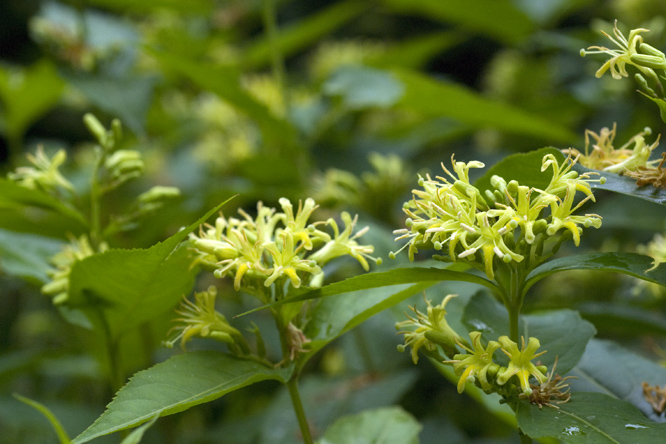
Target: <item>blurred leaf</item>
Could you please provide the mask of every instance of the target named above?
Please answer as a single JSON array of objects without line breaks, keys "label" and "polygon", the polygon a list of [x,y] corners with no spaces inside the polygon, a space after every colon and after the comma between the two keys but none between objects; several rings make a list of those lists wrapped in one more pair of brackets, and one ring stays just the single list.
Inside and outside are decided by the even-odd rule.
[{"label": "blurred leaf", "polygon": [[103,316],[111,338],[117,338],[121,333],[157,316],[171,308],[192,288],[196,272],[192,267],[191,253],[186,247],[176,248],[190,232],[197,228],[223,206],[225,202],[212,209],[197,221],[166,240],[147,249],[119,250],[111,250],[85,258],[74,263],[70,274],[69,305],[75,308],[82,308],[94,319],[96,315]]},{"label": "blurred leaf", "polygon": [[[578,312],[571,310],[554,310],[541,314],[520,315],[519,323],[519,334],[527,340],[530,336],[539,339],[541,346],[540,351],[548,351],[538,359],[550,368],[558,358],[557,369],[558,373],[565,374],[576,366],[584,352],[588,342],[594,335],[596,331],[593,325],[587,321],[583,320]],[[503,335],[509,335],[509,326],[508,313],[504,307],[485,293],[479,293],[473,297],[466,307],[463,322],[473,331],[481,331],[485,340],[495,340]],[[503,354],[498,353],[499,359],[504,359]]]},{"label": "blurred leaf", "polygon": [[456,45],[465,40],[466,36],[458,32],[450,31],[446,31],[428,34],[424,36],[420,36],[404,41],[397,42],[390,45],[387,49],[379,54],[369,56],[368,63],[373,66],[386,69],[397,66],[404,68],[418,69],[424,65],[435,56]]},{"label": "blurred leaf", "polygon": [[666,319],[662,313],[629,305],[606,301],[602,302],[589,302],[576,307],[583,317],[593,323],[597,328],[601,336],[612,335],[621,335],[625,337],[633,337],[655,335],[666,336]]},{"label": "blurred leaf", "polygon": [[288,122],[273,115],[266,106],[256,100],[240,86],[240,75],[235,69],[228,67],[215,66],[208,63],[196,62],[180,56],[153,51],[152,55],[162,64],[164,68],[177,73],[189,79],[202,89],[212,92],[239,110],[245,113],[259,125],[266,143],[274,147],[284,147],[291,148],[295,142],[296,132],[293,126]]},{"label": "blurred leaf", "polygon": [[6,129],[9,138],[13,143],[18,143],[29,126],[57,103],[64,89],[64,83],[59,77],[55,68],[50,62],[40,61],[21,71],[13,72],[0,67],[0,99],[3,103],[4,109]]},{"label": "blurred leaf", "polygon": [[116,10],[123,13],[131,12],[132,13],[142,14],[163,9],[189,14],[210,14],[213,10],[214,4],[213,0],[188,0],[186,3],[179,0],[146,0],[139,2],[132,0],[86,0],[91,5]]},{"label": "blurred leaf", "polygon": [[597,182],[591,182],[590,184],[593,190],[605,190],[614,192],[645,200],[662,205],[666,205],[666,190],[660,189],[650,185],[641,187],[636,186],[636,180],[628,177],[612,173],[603,172],[586,168],[576,163],[574,169],[580,173],[590,172],[599,174],[607,180],[604,184]]},{"label": "blurred leaf", "polygon": [[507,156],[487,170],[483,176],[473,183],[480,191],[489,190],[493,190],[490,180],[494,174],[503,178],[508,182],[511,180],[516,180],[522,185],[542,189],[546,189],[552,178],[552,172],[549,170],[545,172],[541,172],[542,161],[543,157],[548,154],[552,154],[557,158],[560,163],[564,162],[565,158],[560,151],[554,148],[547,147],[525,153],[518,153]]},{"label": "blurred leaf", "polygon": [[384,272],[378,272],[355,276],[342,281],[330,284],[318,289],[304,289],[292,290],[288,297],[280,301],[254,309],[240,315],[245,315],[274,306],[315,299],[320,299],[330,296],[356,291],[402,284],[430,282],[434,283],[448,280],[473,283],[481,285],[493,290],[497,290],[494,283],[480,276],[464,272],[440,268],[424,268],[414,267],[412,268],[400,268]]},{"label": "blurred leaf", "polygon": [[71,442],[65,430],[59,420],[55,416],[47,407],[40,403],[27,398],[17,394],[14,394],[14,397],[20,401],[34,408],[44,415],[50,423],[54,430],[61,444],[68,444]]},{"label": "blurred leaf", "polygon": [[176,355],[161,363],[135,374],[131,379],[116,395],[103,414],[87,429],[73,440],[73,444],[80,444],[101,436],[143,424],[156,416],[164,416],[184,411],[194,406],[212,401],[230,392],[263,380],[277,380],[285,383],[290,376],[292,367],[272,369],[250,360],[242,360],[220,352],[200,351]]},{"label": "blurred leaf", "polygon": [[59,251],[63,245],[63,242],[59,240],[34,234],[26,234],[0,229],[0,266],[6,274],[17,276],[23,279],[40,284],[46,283],[49,279],[46,272],[50,267],[48,260]]},{"label": "blurred leaf", "polygon": [[401,13],[418,14],[433,20],[441,21],[447,24],[458,24],[465,28],[483,35],[495,38],[505,43],[514,44],[524,41],[533,30],[534,26],[526,15],[516,8],[511,0],[476,0],[469,2],[430,0],[383,0],[386,4]]},{"label": "blurred leaf", "polygon": [[[317,40],[335,30],[359,15],[370,7],[367,3],[352,0],[338,2],[305,18],[301,18],[293,25],[281,27],[278,32],[275,44],[276,48],[284,56],[289,56],[314,44]],[[271,61],[272,53],[271,42],[263,36],[261,39],[250,44],[243,52],[243,64],[253,68],[262,68]]]},{"label": "blurred leaf", "polygon": [[610,444],[623,443],[655,443],[662,442],[666,433],[666,425],[653,423],[645,418],[635,407],[630,404],[600,393],[573,393],[569,402],[558,405],[559,409],[547,408],[542,409],[527,402],[519,402],[517,411],[518,425],[523,432],[533,438],[544,438],[549,437],[556,438],[568,443],[606,443]]},{"label": "blurred leaf", "polygon": [[419,443],[418,435],[422,427],[413,416],[399,407],[387,407],[368,411],[354,415],[341,418],[332,425],[318,442],[320,444],[353,444],[362,443],[387,444],[394,443],[415,444]]},{"label": "blurred leaf", "polygon": [[620,346],[612,341],[593,339],[588,344],[583,356],[578,364],[570,374],[578,377],[570,382],[573,391],[584,391],[599,392],[630,403],[636,407],[646,416],[654,421],[662,422],[666,420],[663,415],[655,413],[650,405],[643,396],[642,383],[646,382],[653,386],[658,385],[663,386],[666,379],[666,369],[658,364]]},{"label": "blurred leaf", "polygon": [[26,206],[42,208],[59,213],[77,224],[71,227],[71,231],[75,231],[88,225],[84,216],[72,206],[63,203],[49,194],[39,190],[29,189],[7,179],[0,178],[0,208],[7,207],[11,208],[14,207]]},{"label": "blurred leaf", "polygon": [[[395,373],[377,373],[363,374],[346,378],[337,378],[321,375],[306,375],[299,380],[299,390],[309,422],[313,430],[325,430],[341,416],[355,414],[372,409],[392,405],[398,402],[413,385],[419,376],[415,368]],[[298,423],[293,411],[292,402],[287,389],[283,388],[274,398],[264,414],[264,420],[260,428],[259,438],[250,442],[265,444],[294,444],[294,439],[300,432]]]},{"label": "blurred leaf", "polygon": [[618,272],[650,282],[666,286],[666,265],[662,264],[653,270],[647,271],[652,268],[653,258],[635,253],[589,253],[558,258],[545,263],[536,268],[528,275],[524,289],[525,293],[532,285],[549,275],[560,271],[581,269]]},{"label": "blurred leaf", "polygon": [[152,77],[113,77],[101,75],[80,74],[66,74],[65,76],[69,83],[76,88],[95,106],[113,116],[117,116],[127,127],[137,134],[145,135],[145,123],[148,110],[151,104],[156,78]]},{"label": "blurred leaf", "polygon": [[385,71],[370,68],[355,66],[347,66],[337,69],[323,85],[322,89],[325,94],[340,97],[344,106],[353,110],[374,107],[385,108],[394,104],[404,95],[404,86],[395,77],[392,73]]},{"label": "blurred leaf", "polygon": [[395,69],[394,72],[405,86],[405,93],[397,106],[427,115],[450,117],[478,128],[492,128],[507,132],[538,137],[553,142],[571,143],[577,140],[578,136],[560,125],[507,104],[486,98],[461,85],[450,82],[436,80],[420,73],[403,69]]}]

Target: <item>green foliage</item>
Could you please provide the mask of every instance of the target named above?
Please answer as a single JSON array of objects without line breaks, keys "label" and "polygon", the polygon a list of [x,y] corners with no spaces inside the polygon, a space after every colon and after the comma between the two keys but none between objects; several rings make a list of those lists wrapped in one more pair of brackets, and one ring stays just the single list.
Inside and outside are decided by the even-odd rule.
[{"label": "green foliage", "polygon": [[343,417],[331,426],[318,442],[320,444],[345,444],[357,443],[360,439],[364,442],[383,443],[399,442],[409,444],[419,444],[418,435],[421,427],[414,418],[402,409],[394,407],[371,410],[349,417]]}]

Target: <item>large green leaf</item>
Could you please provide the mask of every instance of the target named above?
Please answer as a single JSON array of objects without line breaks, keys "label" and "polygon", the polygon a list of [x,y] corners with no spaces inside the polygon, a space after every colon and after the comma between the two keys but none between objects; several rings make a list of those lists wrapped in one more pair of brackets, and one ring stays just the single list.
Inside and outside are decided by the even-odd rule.
[{"label": "large green leaf", "polygon": [[[284,57],[310,46],[320,38],[333,31],[359,15],[369,7],[368,3],[352,0],[338,2],[307,17],[299,19],[294,25],[282,27],[276,37],[275,46]],[[243,52],[242,63],[250,67],[259,68],[269,63],[272,56],[272,50],[271,41],[264,37],[249,45]]]},{"label": "large green leaf", "polygon": [[80,444],[101,436],[140,425],[157,415],[164,416],[180,412],[197,405],[209,402],[235,390],[263,380],[275,380],[286,382],[292,371],[291,367],[279,369],[269,368],[254,361],[239,359],[219,352],[207,351],[200,351],[176,355],[146,370],[138,372],[116,395],[105,411],[92,425],[73,440],[73,444]]},{"label": "large green leaf", "polygon": [[580,173],[597,173],[601,177],[605,178],[605,183],[593,182],[590,183],[592,189],[596,189],[610,191],[638,198],[663,205],[666,205],[666,190],[649,185],[641,187],[636,186],[636,180],[625,176],[621,176],[617,174],[605,172],[589,169],[577,164],[574,169]]},{"label": "large green leaf", "polygon": [[436,0],[384,0],[385,3],[399,12],[423,15],[430,19],[438,20],[448,24],[454,23],[480,34],[496,38],[506,43],[516,43],[524,41],[532,31],[534,27],[529,18],[515,7],[514,3],[508,0],[476,0],[469,2],[446,1]]},{"label": "large green leaf", "polygon": [[71,306],[81,308],[92,317],[102,315],[112,338],[170,309],[192,288],[196,270],[191,269],[192,262],[188,248],[176,248],[187,235],[222,207],[225,202],[213,209],[193,224],[164,241],[147,249],[113,250],[91,256],[75,263],[70,274],[69,302]]},{"label": "large green leaf", "polygon": [[491,177],[495,175],[502,177],[508,182],[511,180],[516,180],[522,185],[542,189],[546,188],[552,178],[552,172],[550,169],[542,173],[541,168],[543,157],[548,154],[555,155],[559,162],[563,162],[565,158],[559,150],[554,148],[547,147],[526,153],[519,153],[507,156],[487,170],[482,177],[475,181],[474,185],[483,192],[485,190],[492,190],[491,183]]},{"label": "large green leaf", "polygon": [[523,432],[533,438],[543,438],[550,437],[559,439],[567,443],[606,443],[610,444],[639,443],[662,443],[666,434],[666,424],[653,423],[646,418],[631,404],[600,393],[589,393],[581,392],[572,394],[570,401],[559,405],[559,409],[545,407],[541,409],[526,402],[519,403],[517,411],[518,425]]},{"label": "large green leaf", "polygon": [[441,116],[450,117],[459,121],[477,128],[492,128],[511,133],[537,137],[552,142],[572,143],[579,137],[566,128],[544,118],[531,114],[507,104],[486,98],[461,85],[449,82],[439,81],[414,71],[402,69],[394,69],[395,73],[405,86],[405,94],[396,106],[405,108],[429,116]]},{"label": "large green leaf", "polygon": [[7,179],[0,178],[0,208],[11,208],[21,212],[22,207],[34,207],[47,210],[52,211],[64,216],[72,222],[71,232],[77,232],[88,225],[86,220],[82,214],[73,207],[60,201],[47,193],[40,190],[27,188]]},{"label": "large green leaf", "polygon": [[658,364],[611,341],[594,339],[589,342],[584,354],[577,366],[570,374],[578,377],[570,382],[573,391],[592,391],[599,392],[630,403],[640,410],[644,415],[655,421],[664,422],[665,418],[661,415],[656,414],[643,396],[642,383],[646,382],[652,386],[658,385],[663,386],[666,379],[666,369]]},{"label": "large green leaf", "polygon": [[245,113],[258,124],[267,143],[276,146],[287,144],[289,148],[294,142],[296,135],[296,131],[290,123],[273,115],[266,106],[259,102],[243,89],[240,84],[240,74],[234,68],[214,65],[195,61],[178,55],[152,51],[153,56],[161,63],[164,68],[187,78],[201,88],[217,95],[240,111]]},{"label": "large green leaf", "polygon": [[307,337],[313,341],[308,346],[313,352],[320,349],[333,340],[358,325],[372,316],[412,296],[425,290],[436,283],[434,282],[425,282],[409,286],[404,285],[389,289],[381,288],[343,294],[335,298],[325,298],[320,301],[311,312],[311,317],[304,332]]},{"label": "large green leaf", "polygon": [[627,337],[636,337],[654,335],[666,336],[666,316],[660,311],[652,310],[623,303],[605,302],[590,302],[579,305],[576,307],[583,317],[593,323],[599,331],[600,336],[619,335]]},{"label": "large green leaf", "polygon": [[528,276],[525,288],[525,292],[535,283],[549,275],[560,271],[581,269],[599,271],[607,271],[623,273],[649,282],[666,285],[666,265],[660,265],[653,270],[647,271],[652,267],[653,261],[651,257],[633,253],[590,253],[559,258],[549,261],[534,269]]},{"label": "large green leaf", "polygon": [[410,444],[419,444],[418,435],[422,427],[413,416],[399,407],[386,407],[378,409],[366,411],[356,415],[341,418],[332,425],[318,442],[318,444],[358,444],[362,443],[385,444],[399,443]]},{"label": "large green leaf", "polygon": [[386,50],[376,54],[369,55],[367,62],[372,66],[386,69],[398,66],[405,68],[417,69],[423,66],[434,57],[448,49],[462,42],[467,37],[458,32],[450,31],[443,31],[416,37],[411,39],[394,43],[389,46]]},{"label": "large green leaf", "polygon": [[47,237],[33,234],[18,233],[2,229],[0,229],[0,268],[6,273],[42,284],[46,283],[48,279],[46,272],[50,267],[48,260],[60,250],[63,244],[62,241]]},{"label": "large green leaf", "polygon": [[390,271],[371,273],[352,277],[342,281],[330,284],[321,288],[312,290],[302,289],[291,292],[292,296],[278,302],[266,305],[244,313],[247,314],[264,309],[269,307],[321,298],[352,292],[395,285],[429,282],[434,283],[441,281],[455,281],[475,283],[486,287],[494,291],[499,291],[494,283],[482,277],[470,273],[440,268],[430,268],[408,267],[395,269]]},{"label": "large green leaf", "polygon": [[[557,372],[564,375],[577,364],[585,351],[586,345],[596,332],[594,326],[581,318],[578,312],[571,310],[554,310],[545,313],[522,315],[519,321],[519,331],[526,341],[530,337],[535,337],[540,340],[541,347],[539,351],[548,351],[538,359],[550,368],[557,357]],[[485,340],[495,340],[502,335],[509,335],[509,323],[507,310],[487,294],[479,293],[467,304],[463,320],[470,330],[480,331]],[[496,357],[501,360],[506,358],[499,352]]]}]

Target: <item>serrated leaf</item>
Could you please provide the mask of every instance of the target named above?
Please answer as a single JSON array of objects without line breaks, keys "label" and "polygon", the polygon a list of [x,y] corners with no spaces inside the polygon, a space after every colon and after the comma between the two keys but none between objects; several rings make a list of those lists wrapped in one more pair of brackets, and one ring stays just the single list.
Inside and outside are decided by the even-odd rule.
[{"label": "serrated leaf", "polygon": [[636,186],[636,180],[626,176],[621,176],[617,174],[599,171],[587,168],[577,164],[573,168],[580,173],[591,173],[600,174],[596,178],[605,177],[605,183],[595,182],[590,182],[592,190],[602,190],[609,191],[637,198],[662,205],[666,205],[666,190],[649,185],[641,187]]},{"label": "serrated leaf", "polygon": [[399,407],[387,407],[368,411],[354,415],[341,418],[332,425],[318,442],[318,444],[355,444],[359,443],[390,444],[394,443],[415,444],[419,443],[418,435],[422,427],[413,416]]},{"label": "serrated leaf", "polygon": [[538,137],[551,142],[557,141],[565,143],[572,143],[579,137],[567,129],[545,118],[539,117],[507,104],[486,98],[459,84],[436,80],[420,73],[404,69],[394,69],[394,73],[405,86],[405,93],[400,101],[395,105],[427,116],[448,117],[476,128],[492,128],[506,132]]},{"label": "serrated leaf", "polygon": [[250,360],[242,360],[220,352],[208,351],[198,351],[173,356],[166,361],[135,374],[130,380],[116,395],[105,411],[92,425],[73,440],[73,444],[81,444],[95,438],[139,425],[158,415],[165,416],[183,411],[197,405],[212,401],[230,392],[260,381],[273,380],[284,382],[290,377],[292,368],[273,369]]},{"label": "serrated leaf", "polygon": [[79,308],[95,313],[102,312],[113,339],[121,333],[157,316],[171,308],[192,288],[195,270],[191,269],[191,257],[187,248],[175,249],[184,238],[221,208],[228,200],[208,212],[200,219],[163,242],[146,249],[122,250],[110,250],[75,262],[70,275],[69,303],[72,307]]},{"label": "serrated leaf", "polygon": [[63,203],[43,191],[27,188],[4,178],[0,178],[0,208],[7,206],[21,207],[22,206],[42,208],[46,210],[55,212],[68,218],[73,224],[71,228],[71,232],[77,232],[88,225],[87,221],[80,212],[71,206]]},{"label": "serrated leaf", "polygon": [[490,179],[494,175],[502,177],[508,182],[512,180],[516,180],[522,185],[542,189],[546,188],[552,178],[552,171],[541,172],[542,160],[545,155],[550,154],[554,155],[561,164],[565,159],[560,150],[551,147],[547,147],[526,153],[521,153],[513,154],[504,158],[486,171],[482,177],[475,181],[474,186],[483,192],[486,190],[492,190]]},{"label": "serrated leaf", "polygon": [[549,275],[560,271],[584,269],[588,270],[618,272],[650,282],[666,286],[666,265],[661,265],[650,271],[653,264],[653,258],[635,253],[591,253],[558,258],[545,263],[536,268],[528,275],[525,287],[525,293],[535,283]]},{"label": "serrated leaf", "polygon": [[301,289],[291,292],[291,296],[283,300],[254,309],[244,313],[239,316],[248,314],[271,307],[292,303],[327,297],[356,291],[395,285],[419,283],[423,282],[456,281],[474,283],[484,286],[494,291],[499,291],[494,283],[482,277],[469,273],[446,269],[412,267],[414,268],[400,268],[384,272],[370,273],[352,277],[342,281],[330,284],[318,289]]},{"label": "serrated leaf", "polygon": [[578,377],[570,382],[573,391],[597,391],[632,404],[653,421],[665,422],[665,418],[661,415],[655,413],[650,405],[643,396],[642,383],[646,382],[652,386],[658,385],[663,386],[666,379],[666,369],[658,364],[611,341],[592,339],[588,344],[583,356],[578,364],[570,374]]},{"label": "serrated leaf", "polygon": [[[519,322],[519,334],[524,337],[526,341],[530,337],[536,337],[540,342],[541,346],[540,351],[548,351],[538,359],[550,369],[557,357],[557,373],[565,374],[577,364],[585,351],[586,345],[596,332],[594,326],[587,321],[583,320],[578,312],[571,310],[555,310],[540,314],[521,315]],[[487,294],[479,293],[466,305],[463,321],[471,330],[480,331],[486,341],[495,340],[503,335],[509,335],[509,323],[508,314],[505,308]],[[502,353],[495,355],[500,359],[505,359]]]},{"label": "serrated leaf", "polygon": [[648,420],[631,404],[600,393],[577,392],[572,394],[570,401],[559,405],[559,409],[545,407],[541,410],[536,406],[526,402],[519,403],[517,411],[518,426],[524,433],[533,438],[543,438],[550,437],[559,439],[567,443],[606,443],[610,444],[631,443],[662,443],[666,432],[666,424],[655,423]]}]

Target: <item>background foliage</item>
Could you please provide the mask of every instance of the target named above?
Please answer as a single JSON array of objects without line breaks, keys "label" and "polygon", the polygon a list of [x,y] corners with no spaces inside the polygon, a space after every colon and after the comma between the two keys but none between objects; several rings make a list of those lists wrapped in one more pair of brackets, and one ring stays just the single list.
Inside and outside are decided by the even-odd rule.
[{"label": "background foliage", "polygon": [[[482,159],[488,167],[506,156],[547,146],[583,148],[585,128],[597,131],[617,123],[620,142],[648,126],[658,135],[664,127],[651,102],[635,93],[633,83],[594,78],[597,62],[580,58],[579,49],[603,42],[599,29],[610,30],[616,17],[623,29],[647,27],[652,46],[666,47],[666,23],[659,0],[519,0],[451,2],[432,0],[315,1],[287,0],[275,2],[276,22],[267,17],[265,1],[74,0],[68,1],[9,0],[0,5],[6,23],[0,28],[0,165],[3,174],[27,163],[23,155],[42,143],[49,154],[65,147],[69,159],[63,170],[84,195],[91,168],[91,138],[81,120],[85,113],[94,112],[106,126],[117,116],[127,130],[122,148],[140,150],[146,162],[146,176],[109,194],[104,218],[125,210],[135,195],[153,185],[179,186],[183,197],[108,239],[112,248],[137,248],[119,258],[144,266],[146,281],[133,289],[146,308],[155,294],[168,294],[172,307],[191,286],[193,274],[173,283],[146,277],[171,273],[162,261],[179,228],[189,225],[233,195],[239,195],[223,208],[231,216],[237,207],[254,208],[258,199],[273,207],[282,196],[295,200],[315,197],[322,220],[343,209],[357,214],[372,229],[364,238],[385,261],[378,271],[405,264],[405,256],[387,261],[388,251],[396,249],[391,231],[403,225],[400,206],[416,182],[416,172],[440,174],[440,161]],[[0,179],[0,429],[7,442],[53,442],[54,434],[44,417],[11,396],[15,392],[41,402],[55,413],[70,436],[77,436],[102,413],[116,389],[109,381],[109,362],[100,352],[102,339],[40,293],[53,253],[85,229],[79,213],[54,201],[36,199]],[[404,442],[434,443],[512,442],[517,439],[511,414],[472,395],[459,396],[426,359],[414,368],[407,353],[399,355],[393,325],[420,294],[393,307],[389,297],[404,292],[420,293],[428,285],[364,291],[369,307],[357,306],[354,293],[324,299],[307,335],[318,342],[338,338],[305,366],[302,389],[307,411],[320,435],[339,417],[377,408],[375,418],[417,419],[424,426],[410,431]],[[538,283],[525,303],[535,317],[541,309],[576,309],[598,332],[574,372],[582,386],[598,383],[582,377],[596,365],[617,366],[617,347],[625,347],[650,363],[640,367],[646,381],[663,354],[666,317],[663,298],[635,287],[631,277],[570,271]],[[147,431],[142,442],[179,443],[292,443],[297,426],[277,370],[261,382],[175,416],[163,418]],[[122,369],[126,377],[176,354],[161,345],[170,327],[171,310],[155,314],[148,324],[129,307],[110,303],[126,283],[98,279],[111,264],[98,260],[99,273],[80,277],[71,297],[85,306],[85,284],[105,287]],[[630,253],[665,229],[663,200],[652,190],[646,201],[598,192],[594,212],[604,217],[602,230],[585,232],[582,249]],[[478,288],[472,283],[442,283],[426,289],[429,298],[460,293],[447,307],[453,322],[469,322],[475,314],[467,305]],[[220,308],[228,317],[255,308],[249,299],[233,295]],[[362,414],[337,423],[321,438],[334,443],[345,428],[369,419]],[[331,283],[361,272],[352,260],[327,271]],[[630,399],[619,376],[601,384],[621,399]],[[269,321],[260,311],[239,321],[261,325]],[[518,421],[525,430],[532,425],[529,411],[519,411]],[[620,375],[641,379],[629,365]],[[206,289],[212,280],[200,277],[195,286]],[[190,350],[211,347],[194,341]],[[94,442],[118,442],[113,435]],[[346,312],[345,323],[332,313]],[[175,270],[180,257],[169,257]],[[592,334],[585,323],[580,334]]]}]

